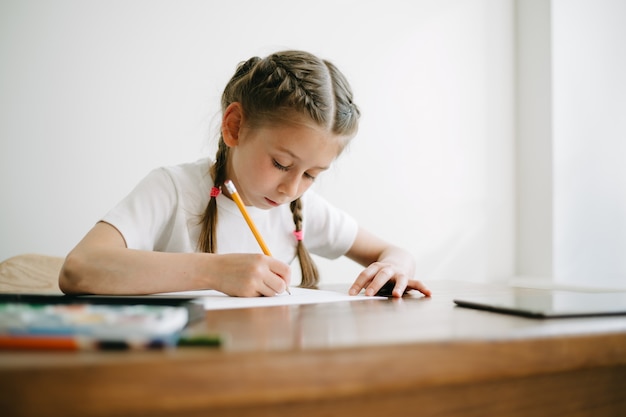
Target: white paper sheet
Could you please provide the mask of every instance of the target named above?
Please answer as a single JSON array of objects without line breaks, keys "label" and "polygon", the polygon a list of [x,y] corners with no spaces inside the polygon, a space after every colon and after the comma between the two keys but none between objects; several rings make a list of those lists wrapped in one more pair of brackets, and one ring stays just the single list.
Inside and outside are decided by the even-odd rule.
[{"label": "white paper sheet", "polygon": [[293,305],[312,304],[345,301],[355,301],[371,299],[384,299],[387,297],[371,297],[363,295],[351,296],[347,294],[333,291],[307,289],[296,287],[290,288],[291,296],[286,292],[273,297],[230,297],[223,293],[212,290],[190,291],[158,294],[161,295],[170,295],[198,297],[198,302],[201,302],[206,310],[231,309],[239,308]]}]

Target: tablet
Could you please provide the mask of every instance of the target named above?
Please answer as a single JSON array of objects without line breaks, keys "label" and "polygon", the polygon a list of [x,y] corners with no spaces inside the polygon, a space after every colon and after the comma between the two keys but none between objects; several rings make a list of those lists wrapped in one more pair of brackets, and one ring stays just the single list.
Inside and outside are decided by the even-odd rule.
[{"label": "tablet", "polygon": [[457,306],[536,318],[551,318],[597,316],[614,315],[626,315],[626,292],[588,292],[553,290],[538,290],[532,292],[515,290],[506,294],[462,297],[453,300]]}]

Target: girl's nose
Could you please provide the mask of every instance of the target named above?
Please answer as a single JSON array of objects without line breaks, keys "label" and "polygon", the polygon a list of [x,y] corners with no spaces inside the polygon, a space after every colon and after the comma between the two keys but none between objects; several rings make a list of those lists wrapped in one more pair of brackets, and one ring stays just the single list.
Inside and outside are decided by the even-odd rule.
[{"label": "girl's nose", "polygon": [[288,197],[292,197],[296,196],[299,188],[300,179],[298,175],[289,175],[285,176],[279,186],[279,192],[288,196]]}]

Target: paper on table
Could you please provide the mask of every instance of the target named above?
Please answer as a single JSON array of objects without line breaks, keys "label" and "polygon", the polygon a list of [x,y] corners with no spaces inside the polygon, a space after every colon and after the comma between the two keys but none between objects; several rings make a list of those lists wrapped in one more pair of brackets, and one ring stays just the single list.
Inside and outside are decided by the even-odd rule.
[{"label": "paper on table", "polygon": [[172,295],[198,297],[198,302],[201,302],[206,310],[231,309],[240,308],[291,305],[312,304],[345,301],[354,301],[370,299],[384,299],[387,297],[373,297],[362,295],[351,296],[347,294],[333,291],[323,290],[306,289],[297,287],[290,288],[291,295],[285,293],[270,297],[232,297],[220,292],[213,290],[187,291],[183,292],[164,293],[158,295]]}]

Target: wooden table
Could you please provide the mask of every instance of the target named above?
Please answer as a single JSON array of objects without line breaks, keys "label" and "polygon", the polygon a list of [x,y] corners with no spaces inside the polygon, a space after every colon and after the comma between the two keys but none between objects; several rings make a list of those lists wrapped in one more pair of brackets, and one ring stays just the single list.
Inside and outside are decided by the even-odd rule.
[{"label": "wooden table", "polygon": [[153,416],[395,416],[626,416],[626,316],[541,320],[524,318],[454,307],[452,299],[463,295],[511,292],[507,286],[435,281],[428,284],[434,291],[433,298],[408,297],[398,300],[372,300],[309,305],[208,311],[205,320],[194,325],[193,331],[223,334],[225,341],[222,348],[184,348],[159,352],[0,352],[0,414],[4,416]]}]

